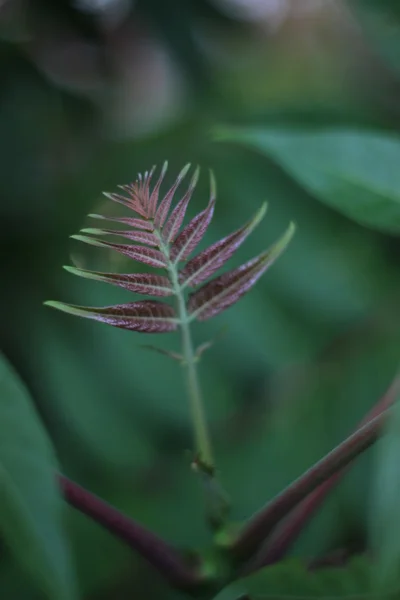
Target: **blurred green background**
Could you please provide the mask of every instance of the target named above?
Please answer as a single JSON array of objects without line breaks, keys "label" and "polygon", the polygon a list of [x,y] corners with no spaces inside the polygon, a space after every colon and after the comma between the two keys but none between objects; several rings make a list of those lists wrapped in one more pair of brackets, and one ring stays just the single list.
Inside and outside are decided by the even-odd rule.
[{"label": "blurred green background", "polygon": [[[241,225],[267,199],[268,215],[237,254],[236,265],[265,249],[294,220],[299,228],[288,250],[246,298],[217,319],[194,327],[194,338],[199,344],[226,326],[226,333],[203,357],[200,374],[221,477],[234,502],[234,520],[242,520],[347,435],[371,405],[383,394],[397,368],[400,354],[400,268],[399,219],[400,187],[400,9],[397,0],[136,0],[3,0],[0,4],[0,87],[1,347],[28,387],[65,473],[181,547],[208,545],[210,538],[203,518],[202,497],[190,468],[191,427],[180,367],[165,357],[140,348],[146,342],[178,351],[180,339],[174,334],[152,337],[113,329],[60,314],[41,306],[47,298],[85,305],[107,305],[130,297],[121,291],[73,277],[60,268],[73,261],[88,269],[133,271],[136,266],[101,251],[91,252],[68,237],[89,223],[87,212],[111,212],[100,192],[135,179],[138,172],[169,159],[169,182],[187,161],[202,166],[202,176],[191,205],[191,217],[208,203],[208,168],[215,170],[219,200],[206,242],[210,243]],[[179,598],[136,556],[87,519],[68,508],[66,526],[82,599]],[[295,545],[294,553],[309,559],[336,548],[363,550],[369,538],[376,464],[385,459],[373,449],[360,459]],[[310,148],[318,160],[319,152],[306,141],[314,135],[337,135],[339,156],[359,157],[367,179],[383,173],[390,205],[382,228],[362,205],[364,195],[380,192],[361,182],[358,168],[353,184],[362,186],[341,201],[341,187],[326,195],[312,184],[314,159],[308,162],[311,183],[300,176]],[[41,598],[3,545],[0,556],[0,597],[21,600]],[[221,128],[259,133],[261,143],[221,138]],[[299,132],[307,136],[288,158],[278,136]],[[360,202],[359,218],[353,219],[336,202]],[[392,143],[389,159],[379,139]]]}]

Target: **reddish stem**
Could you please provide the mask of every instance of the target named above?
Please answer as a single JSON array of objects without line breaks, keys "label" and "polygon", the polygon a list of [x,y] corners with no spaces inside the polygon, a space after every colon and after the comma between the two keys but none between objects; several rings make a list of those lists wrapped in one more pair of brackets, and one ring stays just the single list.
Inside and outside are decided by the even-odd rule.
[{"label": "reddish stem", "polygon": [[[267,565],[277,562],[285,556],[307,523],[323,503],[328,493],[338,484],[346,469],[342,469],[321,485],[305,498],[300,505],[295,508],[273,534],[271,538],[259,552],[256,556],[246,567],[246,573],[257,570]],[[358,427],[362,427],[376,417],[380,415],[394,403],[400,386],[400,380],[396,379],[385,394],[361,421]]]},{"label": "reddish stem", "polygon": [[251,517],[240,533],[232,547],[233,552],[241,559],[245,560],[253,555],[275,527],[277,523],[287,516],[290,511],[306,498],[312,491],[350,463],[354,458],[373,444],[380,435],[386,416],[386,410],[354,433],[296,480],[257,513]]},{"label": "reddish stem", "polygon": [[163,575],[176,589],[187,589],[197,587],[203,583],[204,579],[196,568],[187,565],[174,548],[152,532],[120,512],[114,507],[80,486],[63,475],[58,476],[60,486],[65,499],[69,504],[104,527],[112,534],[122,540],[143,557]]}]

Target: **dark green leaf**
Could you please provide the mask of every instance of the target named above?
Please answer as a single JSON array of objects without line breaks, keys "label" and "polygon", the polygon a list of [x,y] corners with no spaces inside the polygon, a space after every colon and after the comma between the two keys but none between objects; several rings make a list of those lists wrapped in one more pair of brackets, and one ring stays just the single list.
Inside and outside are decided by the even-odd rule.
[{"label": "dark green leaf", "polygon": [[236,584],[230,595],[229,588],[217,596],[216,600],[239,600],[245,591],[252,600],[305,599],[312,598],[319,598],[328,600],[351,597],[360,600],[365,597],[372,596],[375,590],[371,579],[372,567],[366,558],[359,556],[351,560],[346,566],[341,568],[337,567],[320,568],[315,570],[308,570],[299,560],[291,559],[264,569]]},{"label": "dark green leaf", "polygon": [[400,232],[400,140],[398,136],[385,134],[373,131],[344,129],[325,129],[317,131],[295,131],[257,128],[249,129],[232,129],[223,129],[218,134],[218,139],[236,141],[254,147],[278,163],[307,190],[313,194],[320,200],[358,222],[377,229],[393,233]]},{"label": "dark green leaf", "polygon": [[0,449],[0,532],[16,558],[36,581],[48,598],[63,600],[75,598],[74,586],[69,558],[62,530],[62,502],[55,479],[56,461],[48,438],[32,407],[26,390],[4,358],[0,356],[0,420],[1,426]]},{"label": "dark green leaf", "polygon": [[375,484],[373,488],[373,501],[371,519],[372,539],[378,558],[378,566],[377,575],[381,581],[391,584],[398,579],[398,575],[400,563],[400,476],[400,396],[397,401],[388,424],[386,434],[378,447],[378,453]]}]

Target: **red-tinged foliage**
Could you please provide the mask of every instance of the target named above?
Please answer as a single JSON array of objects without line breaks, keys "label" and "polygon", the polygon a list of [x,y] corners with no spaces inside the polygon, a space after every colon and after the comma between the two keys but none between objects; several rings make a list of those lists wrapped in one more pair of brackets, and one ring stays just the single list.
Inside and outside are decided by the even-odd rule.
[{"label": "red-tinged foliage", "polygon": [[91,238],[84,236],[72,236],[73,238],[98,247],[107,248],[115,251],[137,261],[156,268],[165,268],[167,263],[164,255],[158,250],[141,246],[121,244],[116,244],[102,241],[95,238]]},{"label": "red-tinged foliage", "polygon": [[248,291],[251,289],[265,271],[276,259],[286,247],[294,232],[294,227],[290,226],[287,231],[277,243],[268,250],[244,264],[233,270],[213,279],[198,290],[189,296],[188,311],[199,320],[203,321],[215,316],[235,303]]},{"label": "red-tinged foliage", "polygon": [[171,259],[177,262],[185,260],[194,250],[202,240],[212,219],[215,205],[215,198],[211,198],[207,208],[191,220],[188,224],[177,237],[174,243],[172,244],[170,253]]},{"label": "red-tinged foliage", "polygon": [[150,195],[148,207],[148,214],[150,218],[154,218],[158,202],[159,195],[159,191],[163,180],[167,171],[168,163],[169,162],[165,161],[158,180],[153,189]]},{"label": "red-tinged foliage", "polygon": [[132,292],[153,296],[163,297],[172,295],[174,291],[168,278],[164,276],[156,274],[141,273],[137,274],[118,274],[84,270],[73,267],[65,267],[65,269],[71,273],[85,278],[107,283],[115,285]]},{"label": "red-tinged foliage", "polygon": [[162,229],[162,228],[167,217],[174,194],[178,187],[190,168],[190,164],[187,164],[182,170],[179,174],[175,182],[165,196],[157,209],[154,219],[154,225],[156,229]]},{"label": "red-tinged foliage", "polygon": [[191,198],[199,177],[199,169],[197,168],[191,181],[188,190],[172,212],[166,223],[162,230],[162,237],[165,242],[170,243],[176,236],[183,222],[189,202]]},{"label": "red-tinged foliage", "polygon": [[172,331],[176,329],[178,325],[174,309],[168,305],[158,301],[147,300],[137,302],[97,308],[98,307],[85,307],[54,302],[46,302],[47,305],[73,315],[95,320],[115,327],[134,331],[150,333],[162,333]]},{"label": "red-tinged foliage", "polygon": [[108,229],[99,229],[87,228],[80,231],[83,233],[87,233],[95,235],[113,235],[127,239],[131,240],[131,241],[140,243],[145,244],[149,246],[156,247],[159,245],[159,241],[156,236],[152,233],[148,231],[132,231],[128,230]]},{"label": "red-tinged foliage", "polygon": [[203,282],[211,276],[220,268],[224,265],[250,234],[265,214],[266,206],[264,204],[251,221],[238,230],[209,247],[189,261],[185,267],[180,272],[179,276],[181,285],[188,285],[192,287]]},{"label": "red-tinged foliage", "polygon": [[209,282],[197,291],[190,295],[188,305],[189,312],[195,315],[198,320],[206,320],[218,314],[238,301],[256,282],[266,269],[268,265],[263,254],[247,263],[230,272],[223,274]]},{"label": "red-tinged foliage", "polygon": [[105,196],[111,200],[122,205],[131,210],[133,210],[143,217],[147,218],[147,214],[143,209],[137,202],[133,202],[127,197],[120,194],[114,193],[104,193]]},{"label": "red-tinged foliage", "polygon": [[[182,306],[183,289],[187,286],[193,287],[202,283],[223,266],[250,234],[265,214],[265,204],[247,224],[203,251],[193,258],[178,272],[178,265],[187,259],[202,240],[213,217],[215,202],[215,183],[211,173],[211,191],[209,203],[205,209],[197,215],[180,231],[190,201],[198,180],[199,170],[195,171],[186,192],[169,214],[175,192],[188,172],[190,165],[184,167],[164,197],[159,201],[160,188],[168,167],[165,162],[161,173],[153,189],[149,189],[155,168],[141,176],[132,184],[120,186],[125,194],[105,194],[112,200],[136,212],[139,217],[103,217],[99,215],[90,215],[97,219],[104,219],[132,227],[132,230],[103,228],[82,230],[86,235],[71,236],[79,241],[102,248],[113,250],[131,259],[165,271],[165,275],[141,274],[117,274],[66,268],[71,272],[79,276],[115,285],[132,292],[154,296],[173,296],[181,297],[177,305]],[[216,315],[233,304],[252,287],[266,269],[284,249],[293,233],[293,227],[273,248],[231,272],[221,275],[190,295],[187,307],[192,319],[204,320]],[[148,331],[147,326],[139,327],[135,320],[122,318],[122,312],[129,306],[134,310],[149,308],[160,311],[174,311],[170,306],[158,303],[148,304],[135,303],[130,305],[121,305],[99,309],[87,309],[76,307],[67,312],[94,319],[116,326],[139,331]],[[180,313],[172,320],[161,320],[162,324],[152,328],[153,332],[175,330],[176,324],[182,323],[186,317]],[[93,235],[102,236],[113,235],[122,237],[142,245],[112,243],[100,240]],[[52,306],[65,310],[67,305],[53,302]],[[143,315],[138,322],[143,323]]]},{"label": "red-tinged foliage", "polygon": [[134,228],[141,229],[149,231],[153,231],[154,227],[153,223],[144,219],[127,217],[106,217],[101,215],[95,214],[89,214],[88,216],[91,218],[105,220],[121,224],[124,224]]}]

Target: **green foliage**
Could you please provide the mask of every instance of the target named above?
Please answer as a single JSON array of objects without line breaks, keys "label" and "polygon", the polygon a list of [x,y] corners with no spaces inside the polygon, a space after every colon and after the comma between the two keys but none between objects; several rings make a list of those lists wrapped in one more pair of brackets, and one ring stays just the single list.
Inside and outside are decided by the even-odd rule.
[{"label": "green foliage", "polygon": [[50,600],[71,600],[76,597],[68,549],[62,525],[63,517],[63,503],[57,488],[56,473],[57,465],[49,439],[32,406],[28,393],[7,361],[1,355],[0,360],[0,420],[2,427],[0,442],[0,486],[1,490],[0,511],[0,531],[16,560],[22,564]]},{"label": "green foliage", "polygon": [[[306,167],[306,182],[271,148],[258,153],[249,145],[211,143],[208,134],[223,122],[248,130],[307,134],[361,132],[395,140],[399,134],[398,0],[350,0],[346,2],[307,3],[311,10],[286,21],[242,20],[228,10],[233,3],[210,0],[85,2],[43,0],[22,11],[20,2],[3,2],[0,12],[2,86],[0,92],[0,129],[2,144],[0,265],[3,278],[0,299],[0,341],[31,389],[37,406],[57,448],[61,470],[178,546],[203,548],[210,543],[196,478],[190,476],[185,450],[191,446],[189,414],[179,365],[158,354],[143,351],[131,333],[99,326],[44,309],[42,300],[52,297],[92,306],[118,303],[125,291],[62,274],[59,265],[72,263],[82,271],[129,270],[129,261],[108,262],[107,253],[67,239],[77,229],[91,226],[84,215],[103,211],[100,192],[169,157],[173,172],[188,161],[214,170],[218,181],[218,205],[204,247],[234,229],[267,200],[269,207],[267,228],[257,228],[241,250],[244,261],[269,245],[293,219],[298,227],[289,252],[236,308],[220,317],[228,333],[203,356],[199,365],[207,414],[215,442],[215,453],[224,484],[235,501],[232,518],[241,522],[345,437],[385,389],[398,364],[399,289],[399,244],[386,220],[380,230],[357,213],[351,221],[323,194],[308,183],[313,165]],[[396,551],[395,529],[385,527],[385,498],[374,492],[377,482],[372,471],[375,448],[358,460],[297,541],[292,554],[304,558],[322,555],[337,547],[364,548],[371,529],[374,548],[380,543],[381,565]],[[143,595],[149,600],[180,599],[139,558],[83,515],[67,509],[66,519],[82,600],[124,600]],[[14,600],[36,600],[34,586],[7,551],[0,554],[0,596]],[[382,205],[397,207],[398,189],[364,189],[345,181],[346,195]],[[195,346],[214,335],[221,325],[208,321],[193,327]],[[375,179],[382,156],[373,148],[360,175]],[[202,208],[207,189],[202,177],[192,202],[193,214]],[[395,462],[389,439],[379,446],[378,463],[384,465],[386,450]],[[156,341],[164,350],[180,350],[168,335]],[[387,498],[393,507],[400,503],[395,484]],[[294,159],[306,162],[305,149]]]},{"label": "green foliage", "polygon": [[387,585],[397,585],[400,562],[400,539],[398,525],[400,518],[399,496],[400,492],[400,471],[399,467],[400,453],[400,403],[398,399],[386,431],[386,434],[379,444],[376,459],[374,484],[372,490],[371,515],[371,543],[377,558],[376,578]]},{"label": "green foliage", "polygon": [[234,586],[231,592],[225,590],[214,599],[217,600],[238,600],[248,593],[250,600],[281,600],[286,599],[301,600],[311,598],[329,599],[352,598],[360,600],[375,597],[397,598],[400,594],[398,590],[386,588],[377,588],[373,580],[373,568],[370,561],[364,557],[357,557],[352,559],[344,567],[320,567],[314,570],[308,570],[299,560],[293,559],[284,561],[279,564],[266,568],[240,582]]},{"label": "green foliage", "polygon": [[218,139],[239,142],[255,148],[279,164],[308,191],[315,195],[318,199],[360,223],[381,230],[393,233],[400,233],[400,173],[398,166],[400,155],[400,137],[378,132],[347,129],[330,129],[311,131],[297,131],[273,129],[265,129],[261,127],[252,129],[222,129],[217,134]]}]

